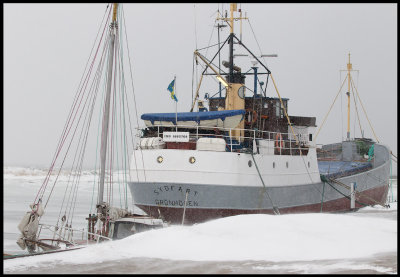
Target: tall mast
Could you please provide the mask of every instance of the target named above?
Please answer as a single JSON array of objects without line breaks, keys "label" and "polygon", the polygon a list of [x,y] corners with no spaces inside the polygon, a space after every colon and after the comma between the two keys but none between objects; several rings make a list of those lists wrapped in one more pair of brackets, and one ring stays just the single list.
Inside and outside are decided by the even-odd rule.
[{"label": "tall mast", "polygon": [[[117,22],[116,21],[118,3],[113,3],[113,12],[112,21],[110,27],[110,44],[109,51],[108,74],[108,79],[106,93],[106,98],[104,106],[104,111],[102,124],[101,145],[101,161],[100,184],[98,196],[98,205],[102,205],[103,201],[104,187],[106,158],[107,148],[108,131],[110,106],[110,100],[112,83],[113,67],[115,36]],[[99,211],[101,211],[101,207],[98,207]]]},{"label": "tall mast", "polygon": [[234,21],[233,12],[237,10],[237,4],[235,3],[231,3],[230,6],[230,20],[229,18],[230,26],[230,37],[229,44],[230,42],[229,55],[229,77],[228,81],[231,82],[233,82],[233,45],[234,27]]},{"label": "tall mast", "polygon": [[351,77],[350,73],[352,70],[352,65],[350,62],[350,52],[349,54],[349,60],[347,65],[348,77],[347,75],[348,81],[348,92],[346,93],[347,95],[348,100],[347,111],[347,140],[350,140],[350,101]]},{"label": "tall mast", "polygon": [[[217,20],[222,20],[226,22],[230,25],[230,33],[228,38],[229,44],[229,60],[228,65],[225,65],[229,68],[229,72],[227,75],[227,79],[228,83],[226,87],[225,110],[232,110],[243,109],[245,108],[244,89],[244,75],[241,74],[240,68],[234,65],[234,54],[233,56],[234,48],[234,21],[237,20],[248,19],[240,17],[235,19],[234,14],[237,10],[237,3],[230,3],[230,15],[229,19],[225,12],[225,17],[220,17],[218,16]],[[237,129],[232,131],[232,136],[238,138],[242,139],[244,135],[244,120],[238,124]],[[239,93],[239,89],[241,89],[240,96]],[[238,71],[236,74],[234,70]]]},{"label": "tall mast", "polygon": [[[230,33],[228,43],[229,41],[229,73],[227,77],[229,83],[234,83],[234,65],[233,61],[234,57],[233,53],[234,35],[234,21],[237,20],[247,19],[247,17],[242,17],[241,14],[241,9],[240,12],[240,17],[235,18],[234,16],[234,12],[237,11],[237,4],[235,3],[231,3],[230,6],[230,17],[227,16],[227,13],[225,13],[225,17],[220,17],[219,12],[218,15],[217,20],[221,20],[226,22],[229,24],[230,28]],[[220,26],[222,25],[218,25],[218,27]]]}]

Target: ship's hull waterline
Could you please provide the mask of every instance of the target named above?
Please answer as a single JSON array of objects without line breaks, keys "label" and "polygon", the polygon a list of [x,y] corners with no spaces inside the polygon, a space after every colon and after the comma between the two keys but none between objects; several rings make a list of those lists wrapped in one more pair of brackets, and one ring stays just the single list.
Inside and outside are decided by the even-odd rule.
[{"label": "ship's hull waterline", "polygon": [[[217,218],[242,214],[274,214],[277,210],[281,214],[319,212],[342,212],[351,210],[350,189],[335,183],[325,183],[321,181],[302,184],[279,185],[275,186],[266,181],[268,185],[264,188],[260,181],[254,184],[238,185],[195,183],[149,181],[129,182],[134,204],[151,216],[158,217],[173,224],[181,224],[184,216],[184,224],[198,223]],[[352,183],[356,183],[356,193],[355,209],[379,203],[385,203],[387,195],[390,165],[387,147],[376,144],[374,165],[372,169],[357,174],[335,179],[348,186]],[[262,179],[268,179],[264,174]]]}]

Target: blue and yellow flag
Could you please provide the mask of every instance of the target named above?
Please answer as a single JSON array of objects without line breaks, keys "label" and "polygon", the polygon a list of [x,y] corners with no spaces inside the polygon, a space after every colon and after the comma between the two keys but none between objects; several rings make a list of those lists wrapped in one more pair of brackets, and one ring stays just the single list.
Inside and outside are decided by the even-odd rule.
[{"label": "blue and yellow flag", "polygon": [[174,91],[175,79],[174,79],[169,85],[167,89],[169,92],[170,90],[171,95],[171,99],[176,100],[174,101],[178,102],[178,100],[175,95]]}]

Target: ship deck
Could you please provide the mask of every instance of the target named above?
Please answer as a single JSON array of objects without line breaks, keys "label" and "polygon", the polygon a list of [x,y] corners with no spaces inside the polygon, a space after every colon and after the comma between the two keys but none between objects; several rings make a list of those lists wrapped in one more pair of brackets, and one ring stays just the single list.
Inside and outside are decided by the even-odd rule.
[{"label": "ship deck", "polygon": [[352,175],[366,171],[372,168],[372,162],[349,161],[332,160],[328,161],[318,161],[319,173],[331,178],[337,178]]}]

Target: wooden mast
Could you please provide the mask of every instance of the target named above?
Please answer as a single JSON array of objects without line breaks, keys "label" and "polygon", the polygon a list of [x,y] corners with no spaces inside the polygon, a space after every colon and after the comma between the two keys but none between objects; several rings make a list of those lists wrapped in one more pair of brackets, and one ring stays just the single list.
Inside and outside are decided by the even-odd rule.
[{"label": "wooden mast", "polygon": [[108,75],[108,79],[106,91],[106,98],[104,106],[103,120],[102,122],[101,145],[100,153],[101,155],[101,163],[100,180],[98,196],[98,204],[97,206],[98,214],[104,214],[102,207],[104,203],[103,198],[104,192],[105,170],[106,158],[107,150],[108,130],[110,115],[109,117],[110,109],[110,102],[112,83],[114,50],[116,31],[116,20],[118,3],[113,3],[113,12],[112,21],[110,27],[110,41],[109,52]]}]

